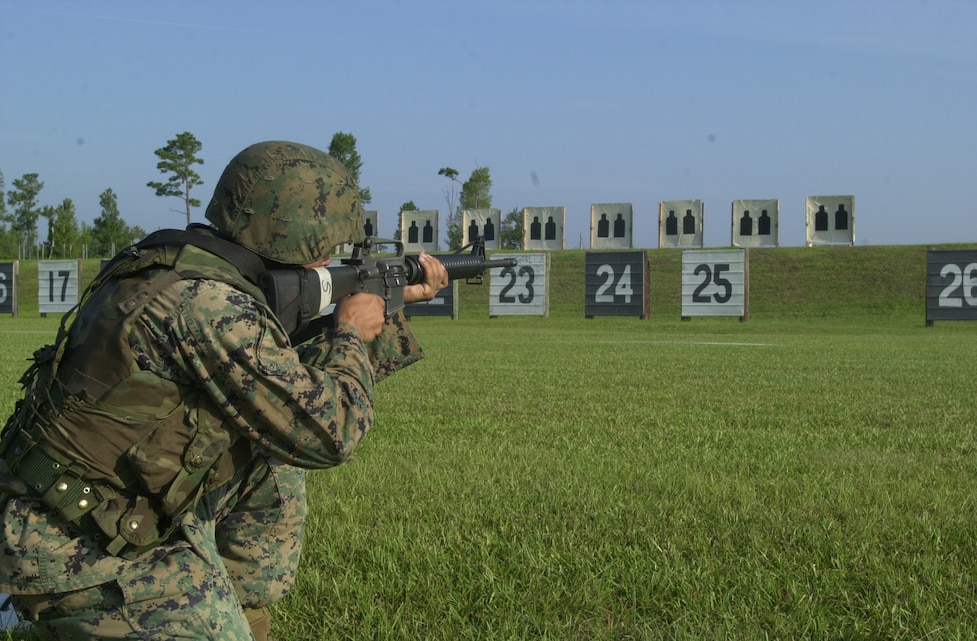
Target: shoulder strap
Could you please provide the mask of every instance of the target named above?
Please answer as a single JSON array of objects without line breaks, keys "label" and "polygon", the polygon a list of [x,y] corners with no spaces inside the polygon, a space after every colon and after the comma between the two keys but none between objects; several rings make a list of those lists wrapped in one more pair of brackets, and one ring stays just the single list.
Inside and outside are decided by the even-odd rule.
[{"label": "shoulder strap", "polygon": [[215,231],[206,225],[198,224],[192,224],[185,230],[166,229],[153,232],[136,245],[137,250],[162,245],[192,245],[214,254],[226,260],[232,264],[253,284],[258,284],[258,275],[265,270],[264,262],[258,255],[246,248],[216,235]]}]

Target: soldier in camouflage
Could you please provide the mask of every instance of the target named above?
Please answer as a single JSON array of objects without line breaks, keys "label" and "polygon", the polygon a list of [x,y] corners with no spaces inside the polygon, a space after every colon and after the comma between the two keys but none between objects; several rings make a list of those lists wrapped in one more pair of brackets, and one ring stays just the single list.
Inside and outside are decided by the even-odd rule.
[{"label": "soldier in camouflage", "polygon": [[[356,185],[341,164],[319,150],[293,143],[266,141],[243,150],[226,167],[206,212],[212,243],[144,241],[107,264],[84,295],[76,313],[66,315],[55,345],[40,349],[22,381],[26,391],[0,438],[0,591],[11,593],[20,615],[57,639],[265,639],[269,629],[268,608],[292,587],[300,553],[306,512],[304,469],[330,468],[346,459],[372,425],[374,384],[423,356],[402,313],[385,319],[381,297],[360,293],[339,301],[330,330],[302,345],[294,346],[249,273],[220,249],[223,243],[258,256],[265,266],[320,266],[334,246],[362,238],[362,214]],[[433,257],[421,255],[426,280],[405,290],[405,302],[429,300],[448,283],[444,267]]]}]

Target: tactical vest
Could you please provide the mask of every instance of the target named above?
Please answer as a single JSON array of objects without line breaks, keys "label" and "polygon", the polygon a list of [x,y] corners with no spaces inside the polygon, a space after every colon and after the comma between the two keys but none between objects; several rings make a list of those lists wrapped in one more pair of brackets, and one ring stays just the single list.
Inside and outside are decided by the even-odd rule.
[{"label": "tactical vest", "polygon": [[[224,422],[220,411],[188,380],[167,380],[140,367],[128,340],[131,328],[149,301],[164,288],[184,279],[209,279],[227,283],[265,302],[254,275],[263,268],[260,258],[240,247],[205,234],[167,230],[157,233],[111,260],[86,290],[76,310],[65,315],[55,344],[39,349],[21,382],[27,392],[5,425],[0,442],[0,453],[10,470],[49,507],[99,542],[106,552],[125,558],[136,558],[172,535],[174,518],[185,512],[203,492],[226,481],[250,456],[250,443]],[[213,253],[223,249],[235,258],[235,265]]]}]

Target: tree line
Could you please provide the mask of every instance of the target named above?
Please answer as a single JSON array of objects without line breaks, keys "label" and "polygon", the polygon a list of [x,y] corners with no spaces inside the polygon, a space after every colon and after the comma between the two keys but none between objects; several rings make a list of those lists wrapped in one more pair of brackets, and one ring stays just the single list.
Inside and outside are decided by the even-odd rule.
[{"label": "tree line", "polygon": [[[44,185],[37,173],[28,173],[12,181],[12,189],[6,192],[6,199],[0,198],[0,257],[24,259],[37,258],[80,258],[108,256],[146,234],[140,227],[128,225],[122,218],[118,208],[117,196],[110,187],[100,194],[101,213],[90,223],[78,220],[74,201],[67,197],[59,205],[39,205],[39,197]],[[41,239],[38,230],[38,222],[42,216],[48,223],[47,238]],[[4,176],[0,171],[0,194],[4,188]]]},{"label": "tree line", "polygon": [[[110,187],[99,195],[100,213],[91,223],[78,220],[74,202],[69,197],[56,205],[41,205],[40,198],[44,185],[38,173],[27,173],[11,182],[11,188],[6,191],[4,174],[0,170],[0,259],[33,259],[109,257],[147,234],[140,226],[127,224],[120,213],[116,194]],[[189,132],[182,132],[154,152],[158,159],[157,168],[166,180],[146,182],[157,196],[178,198],[189,226],[193,208],[200,207],[201,201],[194,196],[194,188],[204,184],[194,167],[205,163],[199,155],[203,145]],[[447,229],[447,245],[452,250],[460,248],[463,237],[461,219],[463,210],[492,208],[491,181],[489,167],[476,167],[466,182],[459,181],[459,172],[451,167],[442,167],[437,174],[449,180],[443,192],[448,206]],[[351,133],[337,132],[332,139],[327,152],[348,168],[358,186],[363,162],[356,148],[356,138]],[[522,224],[520,209],[513,209],[503,218],[500,239],[502,248],[515,249],[521,246]],[[359,186],[361,200],[365,206],[372,200],[369,187]],[[40,238],[38,227],[40,218],[48,220],[47,238]],[[398,211],[418,210],[413,201],[406,201]],[[401,231],[399,220],[394,239],[399,239]]]}]

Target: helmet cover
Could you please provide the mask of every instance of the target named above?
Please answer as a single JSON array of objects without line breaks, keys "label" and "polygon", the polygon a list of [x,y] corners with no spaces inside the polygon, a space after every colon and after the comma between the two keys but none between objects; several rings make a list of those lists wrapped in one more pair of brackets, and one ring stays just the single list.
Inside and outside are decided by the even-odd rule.
[{"label": "helmet cover", "polygon": [[303,265],[317,261],[328,255],[332,248],[342,243],[357,242],[363,239],[363,219],[358,187],[348,170],[338,161],[324,152],[302,144],[280,141],[252,144],[233,158],[223,172],[205,214],[206,218],[228,237],[266,259],[286,264]]}]

